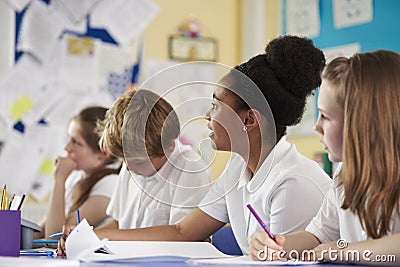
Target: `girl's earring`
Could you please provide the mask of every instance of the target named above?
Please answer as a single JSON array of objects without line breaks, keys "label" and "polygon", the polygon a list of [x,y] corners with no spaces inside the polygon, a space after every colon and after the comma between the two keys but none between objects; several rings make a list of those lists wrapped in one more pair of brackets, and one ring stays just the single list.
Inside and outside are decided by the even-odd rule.
[{"label": "girl's earring", "polygon": [[247,126],[245,124],[243,127],[243,131],[247,132]]}]

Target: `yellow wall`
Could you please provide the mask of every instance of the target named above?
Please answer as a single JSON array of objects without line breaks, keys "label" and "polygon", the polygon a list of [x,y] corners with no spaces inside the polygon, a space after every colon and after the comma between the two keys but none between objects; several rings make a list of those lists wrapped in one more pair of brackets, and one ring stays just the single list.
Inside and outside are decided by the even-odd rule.
[{"label": "yellow wall", "polygon": [[290,142],[296,145],[298,151],[307,157],[311,159],[313,159],[315,153],[324,151],[322,145],[319,141],[319,137],[317,136],[307,136],[303,137],[291,137],[287,138],[289,142]]},{"label": "yellow wall", "polygon": [[160,59],[168,59],[168,39],[169,35],[178,33],[178,26],[186,19],[192,16],[198,18],[201,23],[201,35],[207,37],[213,37],[217,38],[218,44],[218,62],[232,66],[238,64],[240,53],[240,30],[240,0],[176,0],[155,0],[154,2],[160,7],[160,11],[158,15],[146,29],[145,38],[145,58]]}]

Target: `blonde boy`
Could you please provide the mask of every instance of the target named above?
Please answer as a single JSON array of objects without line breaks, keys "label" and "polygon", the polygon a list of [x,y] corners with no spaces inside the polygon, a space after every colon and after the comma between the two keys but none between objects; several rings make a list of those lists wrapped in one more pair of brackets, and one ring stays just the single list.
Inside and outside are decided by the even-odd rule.
[{"label": "blonde boy", "polygon": [[124,159],[125,164],[121,171],[117,185],[106,213],[114,219],[110,222],[100,229],[129,229],[160,225],[175,224],[194,209],[208,191],[210,182],[210,176],[206,166],[197,153],[192,150],[190,146],[185,146],[177,140],[180,132],[180,127],[178,117],[170,104],[162,98],[150,91],[142,89],[135,91],[128,91],[117,99],[113,106],[107,113],[105,120],[98,125],[99,134],[101,134],[100,143],[101,149],[107,151],[120,158]]}]

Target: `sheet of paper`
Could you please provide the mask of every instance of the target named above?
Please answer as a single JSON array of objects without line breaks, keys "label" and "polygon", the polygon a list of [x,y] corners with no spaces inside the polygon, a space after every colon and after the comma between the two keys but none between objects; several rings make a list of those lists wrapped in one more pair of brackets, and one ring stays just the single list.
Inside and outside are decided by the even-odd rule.
[{"label": "sheet of paper", "polygon": [[[124,259],[131,259],[149,257],[172,256],[190,258],[213,258],[230,257],[217,250],[211,243],[205,242],[167,242],[145,241],[111,241],[99,240],[85,219],[71,232],[67,239],[66,244],[66,252],[68,259],[79,259],[83,261],[112,261]],[[101,248],[108,253],[95,253],[94,251]]]},{"label": "sheet of paper", "polygon": [[7,184],[7,188],[9,192],[18,193],[23,193],[25,194],[30,191],[35,175],[38,171],[43,157],[41,147],[36,143],[29,140],[19,133],[15,131],[9,133],[9,135],[0,155],[0,184]]},{"label": "sheet of paper", "polygon": [[17,12],[21,12],[32,0],[5,0],[5,1],[13,10]]},{"label": "sheet of paper", "polygon": [[150,0],[132,0],[128,1],[122,0],[104,0],[92,11],[91,20],[91,27],[102,27],[106,28],[115,40],[121,45],[126,45],[142,33],[146,27],[155,17],[159,11],[159,7]]},{"label": "sheet of paper", "polygon": [[348,44],[340,46],[331,47],[323,49],[324,54],[326,59],[326,63],[328,63],[332,60],[337,57],[343,56],[346,57],[350,57],[356,53],[361,51],[361,45],[358,43],[350,43],[352,44]]},{"label": "sheet of paper", "polygon": [[42,62],[48,59],[51,54],[59,36],[66,27],[66,22],[55,9],[41,1],[33,1],[29,6],[22,20],[20,33],[17,48],[19,50],[32,53],[36,58]]},{"label": "sheet of paper", "polygon": [[43,98],[42,90],[44,85],[44,79],[40,65],[28,55],[24,55],[18,62],[14,68],[10,69],[0,82],[0,115],[4,120],[8,126],[12,125],[23,117],[26,119],[25,117],[34,112],[37,102]]},{"label": "sheet of paper", "polygon": [[319,264],[319,262],[299,261],[294,261],[290,260],[286,261],[254,261],[248,256],[240,256],[238,257],[223,258],[215,259],[208,259],[190,260],[186,262],[191,266],[212,265],[224,265],[231,266],[235,265],[246,266],[264,266],[269,265],[273,266],[282,265],[288,266],[297,265],[314,265]]},{"label": "sheet of paper", "polygon": [[178,257],[191,258],[197,259],[231,257],[224,254],[215,248],[211,243],[205,242],[180,242],[136,241],[105,241],[104,245],[115,254],[96,253],[89,255],[87,255],[80,260],[87,261],[111,261],[133,259],[170,256]]},{"label": "sheet of paper", "polygon": [[86,19],[86,17],[101,0],[53,0],[54,3],[60,11],[64,13],[70,20],[71,22],[75,24],[79,24],[80,23]]},{"label": "sheet of paper", "polygon": [[371,22],[373,18],[373,4],[372,0],[335,0],[332,2],[333,8],[333,12],[334,24],[335,28],[340,29],[340,28],[349,27],[365,23]]},{"label": "sheet of paper", "polygon": [[319,4],[319,0],[287,0],[286,11],[287,12],[286,19],[286,23],[287,27],[286,32],[289,34],[306,36],[310,38],[318,36],[320,33],[320,23]]},{"label": "sheet of paper", "polygon": [[57,82],[69,87],[77,92],[96,91],[97,89],[96,76],[99,63],[98,48],[100,42],[96,39],[87,37],[81,38],[69,35],[66,35],[60,43],[60,49],[58,55],[59,60],[57,76]]},{"label": "sheet of paper", "polygon": [[97,236],[89,225],[86,219],[83,219],[77,226],[70,234],[66,241],[65,245],[66,249],[66,254],[68,259],[75,260],[81,259],[86,255],[93,254],[95,250],[104,246],[103,243]]}]

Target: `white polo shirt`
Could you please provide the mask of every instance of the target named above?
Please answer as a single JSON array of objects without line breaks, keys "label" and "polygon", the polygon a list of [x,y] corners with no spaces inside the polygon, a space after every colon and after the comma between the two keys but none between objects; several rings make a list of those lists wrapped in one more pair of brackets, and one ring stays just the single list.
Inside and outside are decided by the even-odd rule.
[{"label": "white polo shirt", "polygon": [[272,233],[286,234],[298,230],[304,230],[318,210],[322,203],[324,196],[332,181],[330,177],[313,161],[298,153],[294,145],[288,143],[284,136],[277,144],[252,178],[243,158],[238,155],[232,156],[223,173],[213,186],[208,195],[204,198],[199,207],[210,216],[222,222],[230,223],[238,244],[244,254],[249,254],[248,243],[253,234],[262,229],[257,221],[250,213],[246,206],[249,202],[268,227]]},{"label": "white polo shirt", "polygon": [[209,172],[205,163],[195,151],[190,146],[186,146],[176,141],[175,149],[168,160],[156,174],[150,177],[145,177],[134,173],[127,170],[126,165],[122,167],[116,188],[107,209],[107,214],[111,216],[118,221],[120,229],[127,229],[140,228],[159,225],[175,224],[194,209],[209,190],[211,181]]},{"label": "white polo shirt", "polygon": [[[328,192],[318,213],[306,228],[306,230],[314,235],[323,243],[333,241],[337,241],[338,239],[342,239],[349,243],[367,240],[368,238],[360,223],[358,216],[348,209],[344,211],[341,207],[344,197],[344,191],[343,187],[338,188],[334,182]],[[400,233],[400,218],[398,213],[394,212],[392,219],[392,224],[389,235]]]},{"label": "white polo shirt", "polygon": [[[107,198],[111,198],[116,187],[116,184],[119,178],[117,174],[111,174],[104,177],[95,184],[90,191],[89,196],[102,196]],[[83,171],[73,171],[66,180],[65,185],[65,216],[67,216],[72,204],[72,193],[73,189],[78,182],[83,179]],[[108,218],[107,218],[95,226],[96,227],[108,221]],[[112,167],[116,167],[116,165],[109,165]]]}]

